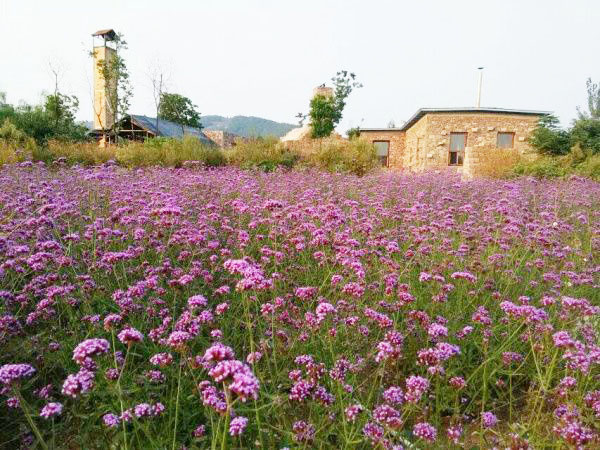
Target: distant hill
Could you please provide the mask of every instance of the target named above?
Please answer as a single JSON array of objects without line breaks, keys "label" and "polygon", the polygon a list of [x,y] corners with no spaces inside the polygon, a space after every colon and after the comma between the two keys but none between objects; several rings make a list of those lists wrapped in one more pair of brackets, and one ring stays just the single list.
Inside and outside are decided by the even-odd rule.
[{"label": "distant hill", "polygon": [[298,125],[283,123],[252,116],[235,116],[230,118],[217,115],[202,115],[201,122],[204,128],[209,129],[227,131],[241,136],[248,137],[264,136],[273,135],[279,137],[284,135],[293,128],[297,128]]}]

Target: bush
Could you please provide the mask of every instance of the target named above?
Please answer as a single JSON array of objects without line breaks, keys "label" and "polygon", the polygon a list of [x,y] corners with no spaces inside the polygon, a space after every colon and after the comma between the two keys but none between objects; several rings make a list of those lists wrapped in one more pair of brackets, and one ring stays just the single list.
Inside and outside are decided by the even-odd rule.
[{"label": "bush", "polygon": [[570,138],[570,132],[559,128],[559,119],[552,115],[542,116],[537,127],[533,132],[528,142],[541,154],[556,155],[563,155],[568,153],[571,147]]},{"label": "bush", "polygon": [[504,178],[510,175],[517,164],[523,161],[523,156],[515,149],[503,149],[496,148],[487,150],[484,158],[483,158],[477,167],[477,173],[482,176],[492,178]]},{"label": "bush", "polygon": [[7,118],[0,127],[0,165],[23,161],[29,158],[36,149],[37,147],[35,141],[20,130]]},{"label": "bush", "polygon": [[308,164],[332,172],[338,172],[349,173],[361,176],[378,166],[374,147],[369,143],[360,139],[354,139],[349,141],[328,142],[324,145],[314,149],[308,156]]},{"label": "bush", "polygon": [[596,119],[579,119],[574,124],[570,132],[572,145],[579,144],[584,149],[594,154],[600,154],[600,120]]},{"label": "bush", "polygon": [[274,137],[270,137],[262,138],[260,137],[237,142],[237,145],[226,151],[225,155],[228,163],[244,169],[261,169],[268,172],[272,171],[279,167],[288,168],[294,167],[300,158],[299,152],[287,148]]},{"label": "bush", "polygon": [[93,142],[79,142],[79,143],[50,140],[46,147],[41,149],[34,155],[34,159],[43,160],[44,162],[49,163],[56,159],[61,158],[69,164],[80,164],[86,166],[91,166],[105,163],[110,160],[114,160],[116,155],[116,151],[115,147],[99,147],[97,143]]},{"label": "bush", "polygon": [[186,136],[182,140],[166,138],[158,138],[152,139],[142,142],[128,142],[127,144],[117,147],[116,154],[116,158],[117,162],[127,167],[143,167],[156,166],[181,167],[185,161],[199,161],[206,166],[219,166],[225,164],[225,159],[221,150],[215,147],[210,147],[205,145],[198,139],[192,136]]},{"label": "bush", "polygon": [[513,174],[518,175],[528,175],[540,178],[552,178],[563,177],[571,175],[576,175],[588,177],[596,180],[600,180],[600,154],[593,154],[588,150],[583,150],[581,146],[576,144],[568,155],[560,156],[543,156],[532,161],[527,162],[523,161],[516,165],[513,170]]}]

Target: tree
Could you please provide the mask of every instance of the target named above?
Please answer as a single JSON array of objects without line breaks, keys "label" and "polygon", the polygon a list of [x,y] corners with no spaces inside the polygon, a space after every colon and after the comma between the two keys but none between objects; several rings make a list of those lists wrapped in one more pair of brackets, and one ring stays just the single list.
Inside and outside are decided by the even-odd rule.
[{"label": "tree", "polygon": [[188,98],[182,95],[174,93],[169,93],[163,92],[161,98],[158,117],[161,119],[168,120],[180,124],[182,127],[182,131],[184,131],[184,126],[196,127],[201,129],[202,125],[200,119],[200,113],[196,110],[197,106]]},{"label": "tree", "polygon": [[582,111],[578,106],[577,110],[579,115],[579,119],[600,119],[600,85],[596,83],[593,83],[590,77],[586,82],[586,87],[588,99],[588,112]]},{"label": "tree", "polygon": [[319,94],[313,97],[310,103],[310,112],[309,112],[311,131],[311,136],[314,138],[321,138],[330,136],[339,120],[334,98]]},{"label": "tree", "polygon": [[529,140],[530,144],[540,153],[554,155],[563,155],[569,152],[571,145],[569,132],[560,128],[558,118],[553,115],[545,115],[539,120],[537,128],[533,132]]},{"label": "tree", "polygon": [[152,85],[153,97],[155,107],[156,119],[156,127],[158,130],[158,124],[161,104],[164,92],[167,87],[167,81],[168,77],[165,73],[162,66],[158,61],[152,67],[148,75],[150,79]]},{"label": "tree", "polygon": [[334,88],[333,96],[317,95],[311,100],[309,116],[311,120],[312,138],[320,138],[329,136],[341,120],[346,104],[347,98],[354,89],[362,87],[362,84],[356,81],[356,74],[343,70],[336,73],[332,80]]},{"label": "tree", "polygon": [[594,154],[600,154],[600,120],[595,118],[581,118],[575,122],[570,131],[570,135],[571,147],[579,145],[582,150]]},{"label": "tree", "polygon": [[360,137],[360,127],[356,126],[358,127],[353,127],[348,130],[347,133],[348,139],[352,140],[357,138]]},{"label": "tree", "polygon": [[[115,51],[110,53],[111,57],[99,60],[97,64],[101,75],[104,81],[106,99],[108,108],[114,120],[113,129],[116,136],[120,129],[120,120],[128,111],[130,104],[130,100],[133,92],[129,79],[129,74],[125,60],[122,55],[123,50],[127,50],[127,43],[123,38],[122,34],[118,33],[113,41],[115,46]],[[102,123],[104,133],[108,132],[106,125]],[[94,51],[90,55],[94,57]],[[99,111],[94,112],[99,115]]]}]

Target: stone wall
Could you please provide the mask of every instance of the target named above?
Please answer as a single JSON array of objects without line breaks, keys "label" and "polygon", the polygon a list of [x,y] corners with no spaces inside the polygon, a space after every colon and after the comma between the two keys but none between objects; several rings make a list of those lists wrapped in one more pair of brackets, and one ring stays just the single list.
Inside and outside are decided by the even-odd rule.
[{"label": "stone wall", "polygon": [[212,141],[221,148],[229,148],[235,145],[236,140],[240,139],[240,137],[232,133],[220,130],[211,130],[203,129],[202,132]]},{"label": "stone wall", "polygon": [[378,141],[389,141],[388,167],[399,169],[404,167],[405,133],[398,129],[383,129],[379,130],[361,130],[360,134],[360,138],[370,143]]},{"label": "stone wall", "polygon": [[417,171],[428,169],[438,169],[448,167],[449,163],[449,156],[450,134],[454,132],[462,132],[467,133],[465,156],[463,166],[457,166],[457,170],[470,177],[477,175],[477,168],[485,159],[486,151],[497,149],[497,136],[499,132],[514,132],[513,148],[524,156],[534,152],[528,143],[528,138],[536,127],[540,116],[517,114],[478,113],[428,113],[406,131],[406,154],[405,167]]}]

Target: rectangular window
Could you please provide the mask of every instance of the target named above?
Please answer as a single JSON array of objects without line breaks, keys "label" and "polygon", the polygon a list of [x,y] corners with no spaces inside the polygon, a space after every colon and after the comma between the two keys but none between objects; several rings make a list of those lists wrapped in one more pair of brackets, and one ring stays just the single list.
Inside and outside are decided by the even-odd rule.
[{"label": "rectangular window", "polygon": [[467,133],[459,132],[461,133],[451,133],[450,136],[449,159],[449,165],[463,165],[465,146],[466,148]]},{"label": "rectangular window", "polygon": [[511,132],[498,132],[497,137],[497,148],[506,149],[515,147],[514,146],[514,139],[515,133]]},{"label": "rectangular window", "polygon": [[390,141],[374,141],[373,144],[374,145],[377,157],[382,167],[388,167],[389,163],[389,147]]}]

